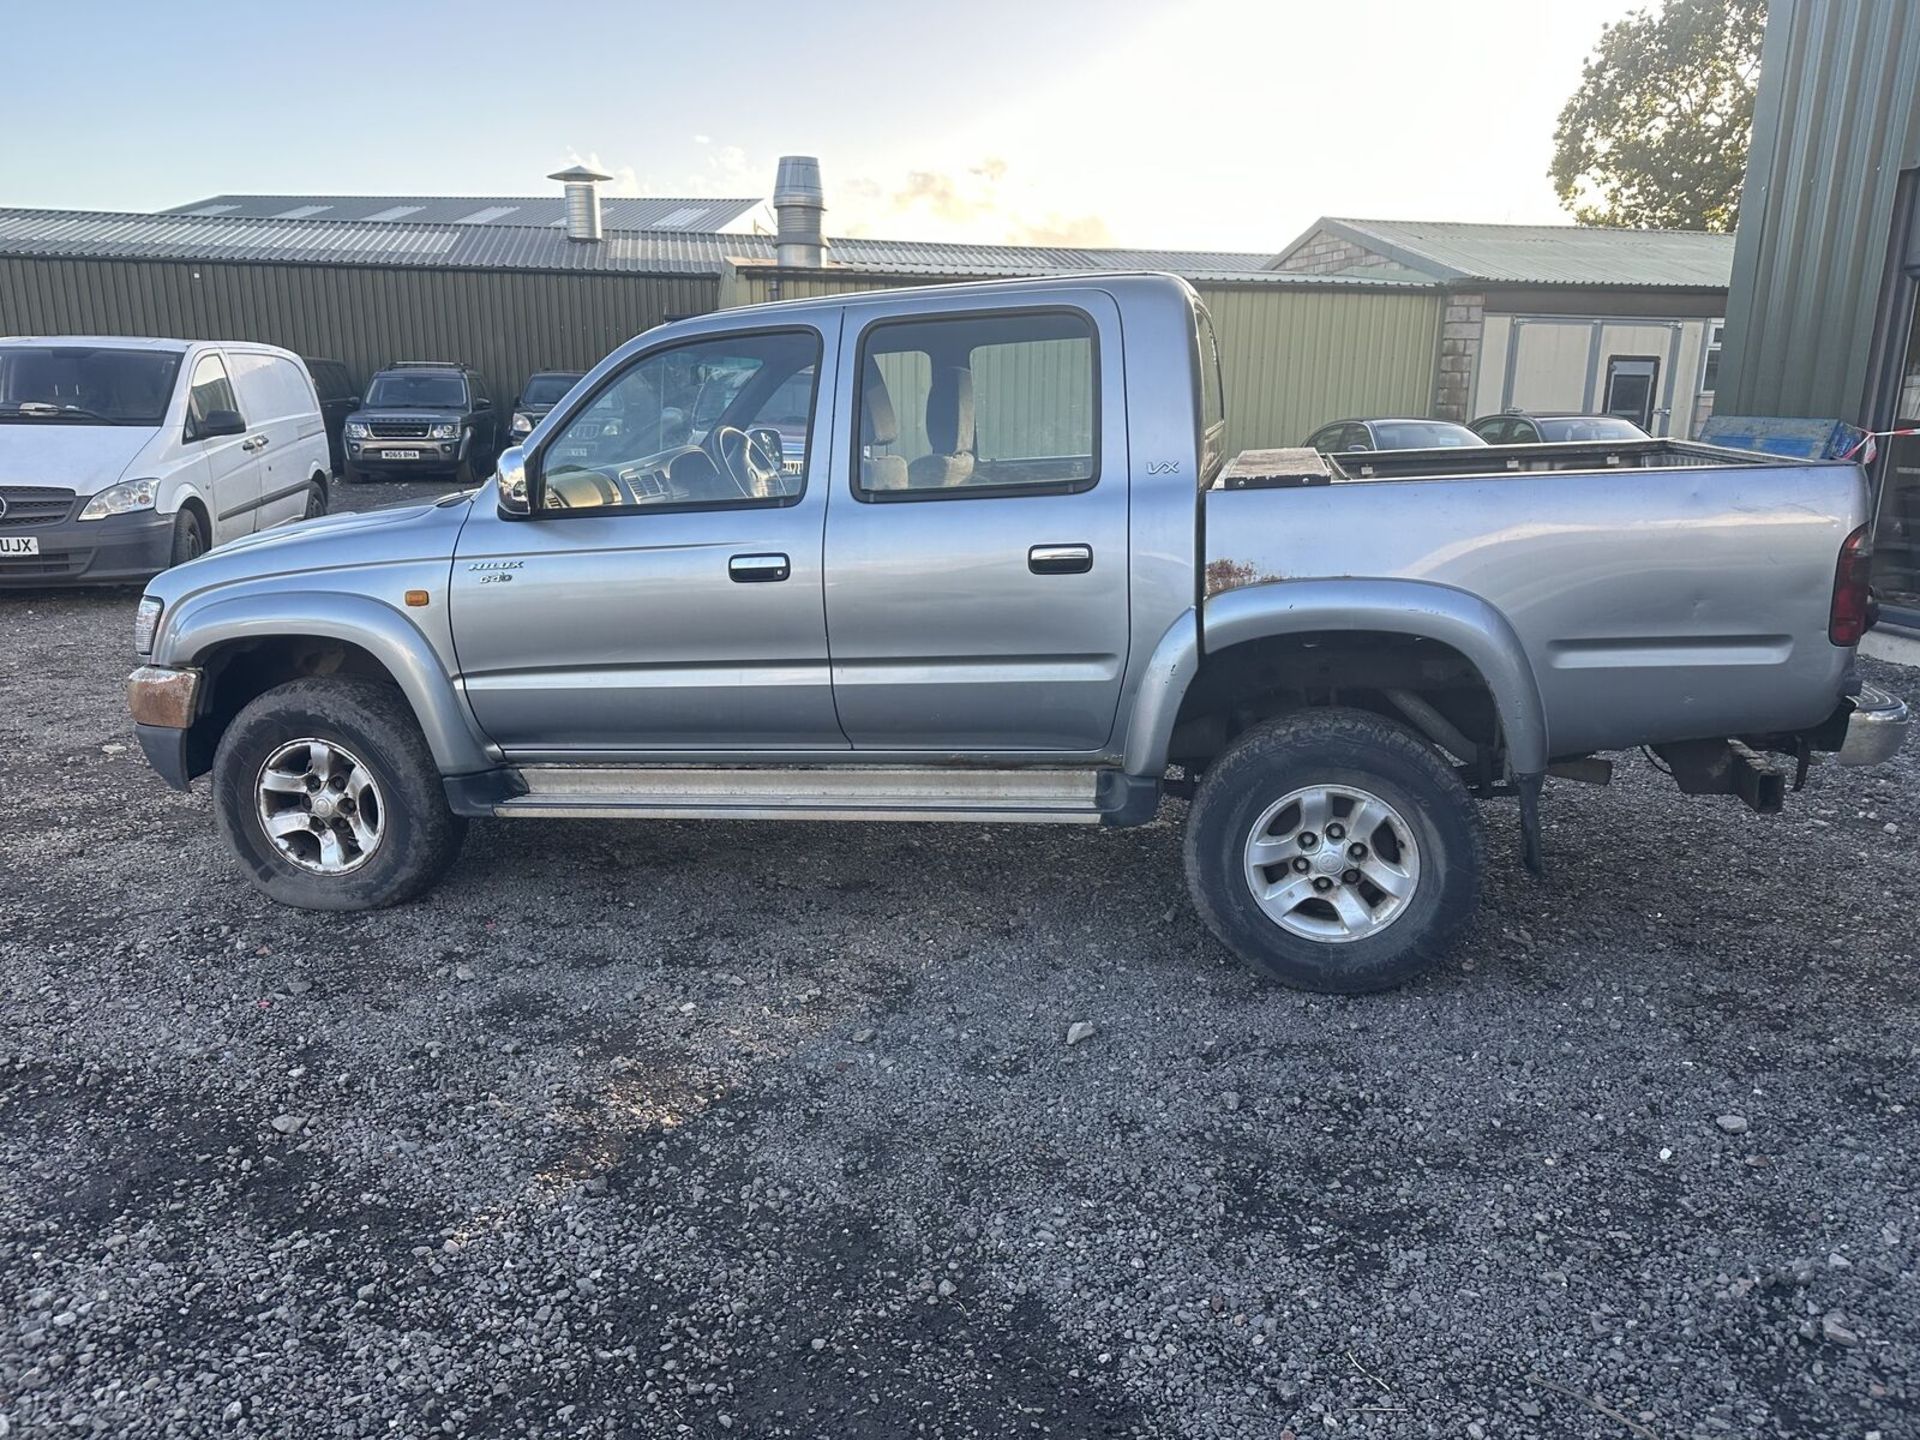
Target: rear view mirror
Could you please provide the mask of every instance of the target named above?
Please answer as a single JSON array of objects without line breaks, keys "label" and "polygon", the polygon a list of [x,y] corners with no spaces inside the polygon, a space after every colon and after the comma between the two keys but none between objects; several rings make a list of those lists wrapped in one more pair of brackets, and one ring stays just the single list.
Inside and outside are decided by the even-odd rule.
[{"label": "rear view mirror", "polygon": [[206,413],[197,426],[195,438],[203,440],[243,434],[247,428],[245,420],[239,412],[227,409],[216,409]]}]

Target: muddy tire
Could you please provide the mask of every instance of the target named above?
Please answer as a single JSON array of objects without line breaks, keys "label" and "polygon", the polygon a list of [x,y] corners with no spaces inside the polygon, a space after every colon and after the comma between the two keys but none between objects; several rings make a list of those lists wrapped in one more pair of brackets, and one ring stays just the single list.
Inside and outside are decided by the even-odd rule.
[{"label": "muddy tire", "polygon": [[265,692],[245,707],[226,730],[215,755],[212,777],[217,825],[251,883],[277,902],[310,910],[361,910],[394,904],[418,896],[444,875],[459,853],[467,822],[449,811],[434,758],[402,694],[391,684],[355,676],[295,680]]},{"label": "muddy tire", "polygon": [[1284,985],[1325,993],[1362,993],[1401,985],[1437,965],[1476,909],[1484,849],[1478,815],[1463,783],[1450,765],[1414,732],[1366,711],[1322,709],[1282,717],[1245,732],[1207,769],[1193,801],[1185,838],[1185,867],[1194,902],[1207,926],[1249,966]]}]

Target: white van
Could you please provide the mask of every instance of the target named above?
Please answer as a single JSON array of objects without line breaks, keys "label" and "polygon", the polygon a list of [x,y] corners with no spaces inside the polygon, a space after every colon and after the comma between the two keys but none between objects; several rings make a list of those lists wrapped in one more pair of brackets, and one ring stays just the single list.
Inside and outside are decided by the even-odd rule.
[{"label": "white van", "polygon": [[263,344],[107,337],[0,337],[0,587],[60,583],[137,581],[255,530],[326,513],[330,454],[312,379],[296,354]]}]

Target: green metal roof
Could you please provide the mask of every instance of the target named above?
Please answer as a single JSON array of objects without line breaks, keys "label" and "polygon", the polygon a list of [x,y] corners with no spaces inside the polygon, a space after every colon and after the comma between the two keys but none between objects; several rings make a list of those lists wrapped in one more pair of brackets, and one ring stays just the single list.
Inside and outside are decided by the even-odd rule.
[{"label": "green metal roof", "polygon": [[1422,275],[1444,282],[1470,281],[1513,284],[1659,288],[1725,289],[1730,281],[1734,243],[1733,236],[1691,231],[1632,230],[1566,225],[1524,225],[1349,219],[1324,217],[1282,253],[1282,259],[1315,234],[1323,231],[1347,239]]}]

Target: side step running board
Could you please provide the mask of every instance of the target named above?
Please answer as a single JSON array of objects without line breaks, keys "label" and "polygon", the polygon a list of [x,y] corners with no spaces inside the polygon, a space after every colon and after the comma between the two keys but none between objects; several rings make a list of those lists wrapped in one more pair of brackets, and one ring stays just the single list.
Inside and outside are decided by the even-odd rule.
[{"label": "side step running board", "polygon": [[984,823],[1100,823],[1105,817],[1098,803],[1098,771],[1090,769],[966,769],[836,766],[773,768],[531,766],[521,770],[528,792],[494,804],[495,816],[537,818],[896,820]]}]

